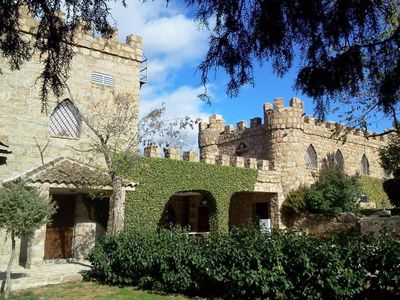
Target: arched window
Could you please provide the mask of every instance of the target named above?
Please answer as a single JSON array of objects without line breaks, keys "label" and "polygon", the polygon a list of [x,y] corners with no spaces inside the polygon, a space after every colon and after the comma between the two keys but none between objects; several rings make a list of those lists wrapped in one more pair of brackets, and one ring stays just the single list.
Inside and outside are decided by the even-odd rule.
[{"label": "arched window", "polygon": [[344,170],[344,159],[342,154],[340,150],[337,150],[336,154],[335,155],[334,160],[335,166],[339,168],[340,170]]},{"label": "arched window", "polygon": [[369,167],[369,163],[367,158],[365,154],[364,154],[361,160],[361,171],[362,175],[369,175],[370,173]]},{"label": "arched window", "polygon": [[313,146],[310,144],[305,155],[305,163],[307,168],[310,169],[317,169],[318,166],[317,161],[317,154]]},{"label": "arched window", "polygon": [[51,136],[70,137],[77,138],[80,136],[81,126],[81,118],[78,110],[75,106],[69,99],[65,99],[56,106],[51,115],[50,120],[50,125],[49,132]]}]

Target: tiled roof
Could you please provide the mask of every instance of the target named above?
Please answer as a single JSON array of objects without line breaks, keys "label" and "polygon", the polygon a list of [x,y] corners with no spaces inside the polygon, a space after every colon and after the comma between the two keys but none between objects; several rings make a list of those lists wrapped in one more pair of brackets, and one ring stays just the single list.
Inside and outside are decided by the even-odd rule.
[{"label": "tiled roof", "polygon": [[[59,157],[43,165],[28,172],[23,176],[28,182],[33,183],[67,184],[71,184],[78,187],[91,187],[89,186],[98,187],[111,187],[112,185],[111,179],[109,174],[99,169],[85,164],[73,159],[64,157]],[[135,182],[131,182],[127,180],[123,180],[123,187],[133,187],[137,185]]]}]

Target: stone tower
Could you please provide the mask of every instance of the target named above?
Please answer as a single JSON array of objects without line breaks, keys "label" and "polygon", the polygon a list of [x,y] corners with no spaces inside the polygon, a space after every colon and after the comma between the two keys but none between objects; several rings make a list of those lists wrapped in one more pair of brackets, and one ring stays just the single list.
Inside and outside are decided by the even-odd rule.
[{"label": "stone tower", "polygon": [[275,98],[273,106],[268,103],[264,105],[264,117],[266,125],[266,133],[265,137],[268,142],[266,151],[267,155],[267,159],[271,161],[275,169],[281,171],[281,179],[283,191],[287,193],[292,189],[297,188],[303,180],[305,175],[303,171],[304,167],[304,149],[303,145],[304,135],[303,129],[304,121],[304,109],[303,102],[297,98],[290,99],[290,107],[284,107],[283,98]]}]

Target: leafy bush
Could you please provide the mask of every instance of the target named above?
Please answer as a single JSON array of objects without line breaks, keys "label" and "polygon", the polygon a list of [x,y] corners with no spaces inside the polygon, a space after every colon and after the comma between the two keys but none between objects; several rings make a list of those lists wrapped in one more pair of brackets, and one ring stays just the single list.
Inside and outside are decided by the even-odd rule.
[{"label": "leafy bush", "polygon": [[291,191],[283,203],[282,208],[285,213],[291,215],[300,213],[305,211],[306,209],[305,195],[308,189],[306,186],[300,186],[298,189]]},{"label": "leafy bush", "polygon": [[400,177],[400,133],[396,133],[389,137],[389,141],[387,146],[379,150],[379,156],[381,161],[381,165],[389,174],[393,174],[395,178],[396,177]]},{"label": "leafy bush", "polygon": [[301,186],[299,189],[291,192],[283,204],[283,211],[290,214],[296,214],[303,211],[308,211],[313,213],[332,214],[337,214],[343,212],[354,212],[358,210],[358,200],[361,194],[361,191],[357,176],[350,176],[346,174],[338,168],[330,168],[321,170],[315,183],[308,187]]},{"label": "leafy bush", "polygon": [[338,168],[328,168],[320,171],[319,175],[316,181],[307,192],[305,196],[307,207],[310,212],[321,213],[329,213],[336,214],[342,212],[353,212],[358,210],[358,200],[361,194],[360,186],[358,182],[357,176],[350,176],[346,174]]},{"label": "leafy bush", "polygon": [[391,204],[388,197],[383,188],[383,184],[384,180],[367,176],[360,176],[359,178],[359,182],[362,193],[363,194],[367,196],[370,200],[376,204],[378,208],[386,208],[391,207]]},{"label": "leafy bush", "polygon": [[235,229],[226,234],[217,234],[205,237],[192,237],[180,229],[164,230],[154,233],[131,232],[104,238],[91,252],[89,259],[93,266],[87,276],[112,284],[133,284],[148,289],[208,297],[215,297],[231,299],[335,299],[376,298],[379,292],[387,298],[400,296],[400,244],[397,239],[385,234],[378,237],[364,236],[349,232],[341,233],[322,239],[296,231],[274,231],[269,234],[262,234],[254,229]]},{"label": "leafy bush", "polygon": [[383,182],[383,187],[389,198],[391,203],[397,208],[400,208],[400,177],[394,177],[396,178],[389,179]]}]

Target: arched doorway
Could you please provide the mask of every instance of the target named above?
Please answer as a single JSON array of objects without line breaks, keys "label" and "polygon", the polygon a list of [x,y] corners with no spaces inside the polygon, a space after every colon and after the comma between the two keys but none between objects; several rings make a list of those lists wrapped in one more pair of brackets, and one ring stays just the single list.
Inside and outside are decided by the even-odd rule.
[{"label": "arched doorway", "polygon": [[210,218],[211,212],[210,210],[212,199],[202,192],[192,191],[187,192],[178,192],[173,195],[166,204],[159,223],[160,227],[167,228],[174,226],[181,226],[187,228],[191,234],[204,234],[210,232]]}]

